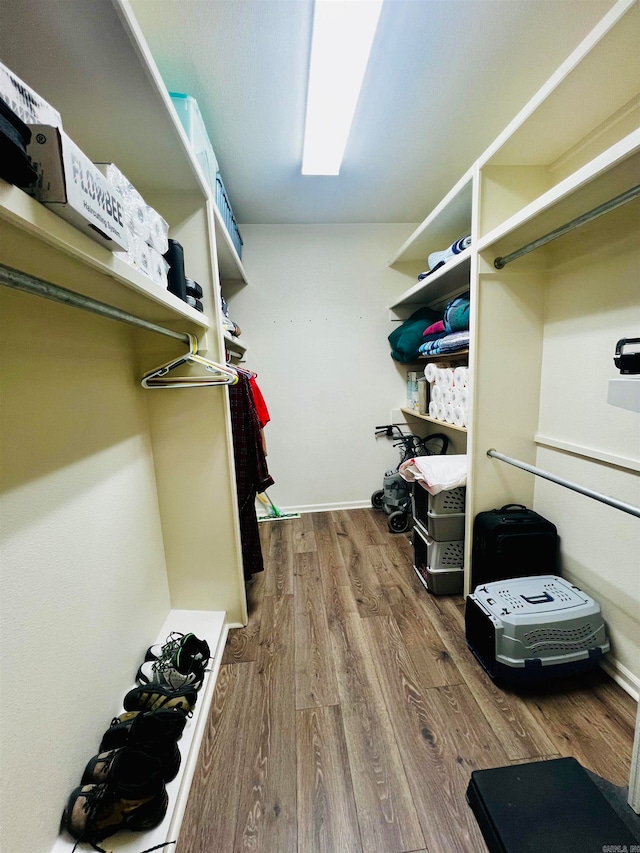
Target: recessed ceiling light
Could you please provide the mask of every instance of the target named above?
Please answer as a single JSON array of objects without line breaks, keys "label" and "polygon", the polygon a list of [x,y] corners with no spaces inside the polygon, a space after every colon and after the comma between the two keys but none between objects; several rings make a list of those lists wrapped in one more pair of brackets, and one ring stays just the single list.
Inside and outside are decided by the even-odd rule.
[{"label": "recessed ceiling light", "polygon": [[315,0],[302,170],[304,175],[338,175],[374,38],[383,0]]}]

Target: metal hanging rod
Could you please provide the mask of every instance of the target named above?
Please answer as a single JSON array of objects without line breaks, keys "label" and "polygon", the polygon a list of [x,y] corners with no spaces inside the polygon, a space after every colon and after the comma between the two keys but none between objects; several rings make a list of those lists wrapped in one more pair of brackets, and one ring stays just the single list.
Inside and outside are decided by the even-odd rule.
[{"label": "metal hanging rod", "polygon": [[0,284],[32,294],[40,296],[62,304],[68,305],[157,333],[183,342],[190,346],[191,340],[188,334],[170,330],[88,297],[73,292],[67,289],[14,269],[0,264]]},{"label": "metal hanging rod", "polygon": [[507,456],[492,448],[487,451],[487,456],[494,458],[524,470],[608,505],[627,513],[640,518],[640,508],[584,487],[524,462]]},{"label": "metal hanging rod", "polygon": [[640,185],[637,185],[608,201],[577,217],[566,224],[556,229],[513,252],[502,257],[495,258],[494,263],[495,268],[501,269],[509,263],[581,226],[586,223],[623,205],[640,195]]}]

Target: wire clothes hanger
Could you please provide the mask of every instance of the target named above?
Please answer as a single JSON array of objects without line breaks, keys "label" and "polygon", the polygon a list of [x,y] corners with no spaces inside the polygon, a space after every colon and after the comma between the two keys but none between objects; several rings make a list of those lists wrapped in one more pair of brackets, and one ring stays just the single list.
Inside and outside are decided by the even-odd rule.
[{"label": "wire clothes hanger", "polygon": [[[141,381],[142,386],[148,389],[173,388],[206,387],[224,385],[232,385],[238,383],[238,373],[234,367],[219,364],[198,354],[197,349],[198,343],[196,337],[187,333],[190,345],[189,352],[163,365],[145,373]],[[204,368],[205,374],[199,374],[176,375],[173,371],[184,365],[197,365]]]}]

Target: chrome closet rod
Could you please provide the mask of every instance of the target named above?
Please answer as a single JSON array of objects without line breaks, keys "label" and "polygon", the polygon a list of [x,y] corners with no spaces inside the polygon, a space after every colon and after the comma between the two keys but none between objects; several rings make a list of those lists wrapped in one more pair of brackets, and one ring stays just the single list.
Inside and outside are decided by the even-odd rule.
[{"label": "chrome closet rod", "polygon": [[487,451],[487,456],[494,458],[524,470],[608,505],[627,513],[640,518],[640,508],[587,488],[516,459],[507,456],[492,448]]},{"label": "chrome closet rod", "polygon": [[572,220],[564,225],[529,243],[517,250],[504,256],[495,258],[494,263],[495,268],[501,269],[509,263],[528,253],[600,216],[613,210],[640,195],[640,185],[637,185]]},{"label": "chrome closet rod", "polygon": [[43,297],[62,304],[68,305],[115,320],[139,327],[149,331],[167,336],[190,345],[191,340],[188,334],[173,331],[145,320],[129,313],[88,297],[80,295],[58,285],[53,284],[44,280],[0,264],[0,284],[15,289]]}]

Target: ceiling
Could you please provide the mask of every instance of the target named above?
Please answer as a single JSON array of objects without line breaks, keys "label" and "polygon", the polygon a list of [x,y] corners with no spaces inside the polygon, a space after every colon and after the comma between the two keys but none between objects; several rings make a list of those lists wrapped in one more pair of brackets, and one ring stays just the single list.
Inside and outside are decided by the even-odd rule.
[{"label": "ceiling", "polygon": [[168,90],[191,94],[198,100],[237,220],[242,223],[420,222],[613,4],[613,0],[385,0],[341,173],[336,177],[303,176],[300,172],[306,86],[313,10],[313,0],[130,0]]}]

